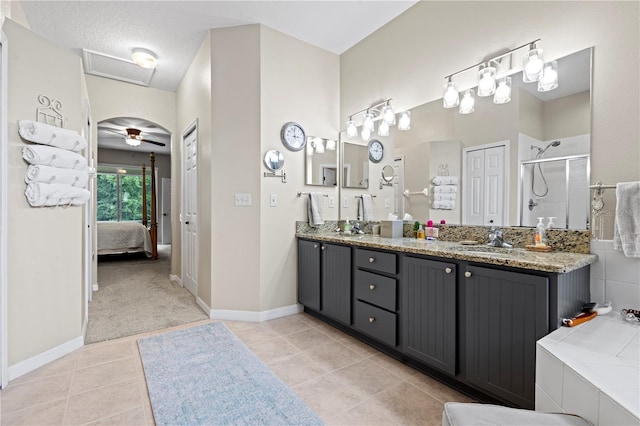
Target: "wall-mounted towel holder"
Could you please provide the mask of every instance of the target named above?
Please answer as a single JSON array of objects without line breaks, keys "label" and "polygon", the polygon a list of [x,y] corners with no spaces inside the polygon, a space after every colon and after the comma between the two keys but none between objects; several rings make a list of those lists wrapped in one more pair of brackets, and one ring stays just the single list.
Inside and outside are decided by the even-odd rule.
[{"label": "wall-mounted towel holder", "polygon": [[403,195],[408,198],[411,195],[423,195],[426,197],[430,196],[429,195],[429,191],[428,188],[424,188],[422,191],[414,192],[409,191],[408,189],[404,191]]},{"label": "wall-mounted towel holder", "polygon": [[64,124],[64,117],[61,112],[63,106],[61,102],[42,94],[38,96],[38,100],[42,107],[38,107],[36,113],[36,121],[62,128]]},{"label": "wall-mounted towel holder", "polygon": [[[355,196],[353,197],[355,198],[362,198],[362,195],[357,195]],[[371,195],[372,198],[376,198],[378,196],[374,195]]]},{"label": "wall-mounted towel holder", "polygon": [[[304,192],[298,191],[297,194],[298,197],[301,197],[303,195],[309,195],[309,193],[308,192]],[[323,197],[328,197],[328,194],[322,194]]]},{"label": "wall-mounted towel holder", "polygon": [[283,169],[281,174],[278,174],[274,172],[264,172],[264,177],[273,177],[280,178],[282,179],[282,183],[286,183],[286,173]]}]

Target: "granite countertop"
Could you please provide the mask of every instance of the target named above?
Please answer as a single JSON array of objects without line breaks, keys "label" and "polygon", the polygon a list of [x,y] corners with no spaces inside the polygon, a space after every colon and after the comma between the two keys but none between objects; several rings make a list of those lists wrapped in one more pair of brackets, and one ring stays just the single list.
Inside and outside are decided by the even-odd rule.
[{"label": "granite countertop", "polygon": [[471,245],[463,245],[458,242],[441,241],[429,242],[412,238],[386,238],[369,234],[361,234],[347,235],[335,233],[315,233],[297,232],[296,237],[350,245],[359,247],[379,249],[418,254],[454,259],[533,270],[558,273],[566,273],[594,263],[597,259],[597,255],[553,251],[549,253],[534,252],[519,248],[508,249],[489,247],[483,244]]}]

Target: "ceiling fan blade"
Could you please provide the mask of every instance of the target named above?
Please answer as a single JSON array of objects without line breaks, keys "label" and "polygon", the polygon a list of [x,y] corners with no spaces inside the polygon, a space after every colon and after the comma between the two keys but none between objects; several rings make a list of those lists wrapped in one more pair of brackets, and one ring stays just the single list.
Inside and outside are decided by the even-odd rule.
[{"label": "ceiling fan blade", "polygon": [[154,141],[146,139],[139,139],[143,142],[145,142],[153,144],[160,146],[166,146],[166,144],[162,142]]},{"label": "ceiling fan blade", "polygon": [[117,131],[109,128],[103,127],[102,127],[98,129],[101,130],[103,130],[118,134],[119,136],[126,137],[126,135],[122,134],[122,131]]}]

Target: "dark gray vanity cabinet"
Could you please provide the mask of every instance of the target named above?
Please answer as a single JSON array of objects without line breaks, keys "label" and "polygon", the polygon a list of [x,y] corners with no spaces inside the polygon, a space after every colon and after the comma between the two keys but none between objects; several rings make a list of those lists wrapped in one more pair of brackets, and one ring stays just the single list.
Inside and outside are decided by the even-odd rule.
[{"label": "dark gray vanity cabinet", "polygon": [[466,362],[466,373],[467,381],[479,388],[523,408],[535,408],[535,342],[550,332],[549,309],[550,278],[546,276],[539,276],[476,266],[465,266],[464,271],[464,284],[466,316],[464,358]]},{"label": "dark gray vanity cabinet", "polygon": [[403,261],[402,302],[401,306],[402,316],[402,350],[406,354],[453,376],[456,374],[456,345],[457,333],[456,264],[406,256]]},{"label": "dark gray vanity cabinet", "polygon": [[298,240],[298,301],[302,304],[340,322],[351,325],[351,274],[352,270],[351,259],[351,247],[306,240]]}]

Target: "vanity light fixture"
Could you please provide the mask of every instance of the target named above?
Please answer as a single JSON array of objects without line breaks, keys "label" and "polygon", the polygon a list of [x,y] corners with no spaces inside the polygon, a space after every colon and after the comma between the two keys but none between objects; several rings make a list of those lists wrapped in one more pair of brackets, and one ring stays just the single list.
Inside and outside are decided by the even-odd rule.
[{"label": "vanity light fixture", "polygon": [[512,71],[512,53],[524,48],[530,49],[524,54],[522,82],[538,82],[538,91],[542,92],[555,89],[558,85],[558,77],[557,62],[553,61],[545,64],[543,57],[543,49],[537,47],[540,38],[510,50],[505,53],[466,68],[445,77],[446,82],[443,88],[443,108],[453,108],[459,106],[460,114],[467,114],[474,111],[474,91],[470,89],[466,91],[462,101],[460,97],[460,92],[452,77],[476,68],[478,73],[477,95],[482,97],[494,95],[493,104],[503,104],[511,101],[511,78],[505,75]]},{"label": "vanity light fixture", "polygon": [[[377,132],[378,136],[389,136],[390,127],[396,125],[396,115],[391,104],[391,98],[389,98],[374,104],[349,116],[346,125],[347,136],[353,138],[358,136],[358,127],[352,117],[356,117],[360,114],[363,114],[362,129],[360,135],[363,140],[368,141],[373,133],[376,131],[375,122],[379,121]],[[408,130],[402,128],[398,123],[399,130]]]},{"label": "vanity light fixture", "polygon": [[327,139],[326,142],[326,150],[332,151],[336,150],[336,141],[331,139]]},{"label": "vanity light fixture", "polygon": [[133,51],[132,58],[134,63],[143,68],[150,69],[157,67],[157,56],[151,51],[146,49],[140,48],[134,48]]},{"label": "vanity light fixture", "polygon": [[410,115],[411,115],[410,111],[405,111],[400,114],[400,117],[398,123],[398,129],[401,130],[409,130],[411,121]]}]

